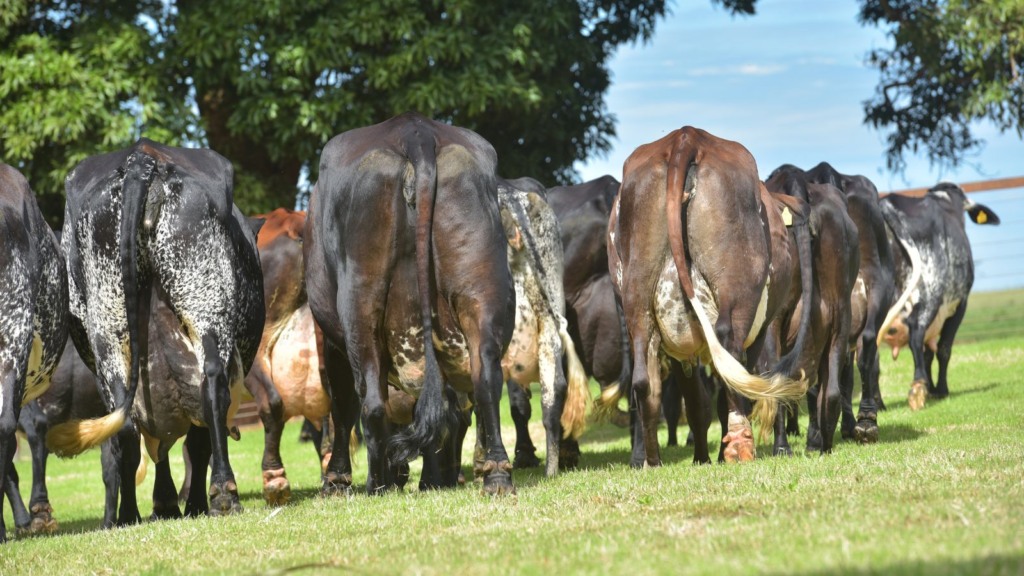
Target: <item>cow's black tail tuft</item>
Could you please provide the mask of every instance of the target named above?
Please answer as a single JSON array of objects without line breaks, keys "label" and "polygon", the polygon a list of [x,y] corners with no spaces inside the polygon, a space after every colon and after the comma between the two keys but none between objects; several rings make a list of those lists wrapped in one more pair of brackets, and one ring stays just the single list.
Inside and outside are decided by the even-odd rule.
[{"label": "cow's black tail tuft", "polygon": [[436,142],[432,134],[420,122],[414,122],[404,131],[403,140],[407,156],[414,166],[417,216],[416,239],[417,280],[421,310],[425,361],[424,383],[415,407],[414,420],[411,425],[395,434],[389,442],[389,455],[393,464],[405,463],[415,458],[424,450],[437,450],[449,432],[450,422],[456,415],[455,408],[447,400],[444,393],[444,384],[433,342],[431,285],[432,275],[432,229],[437,187]]}]

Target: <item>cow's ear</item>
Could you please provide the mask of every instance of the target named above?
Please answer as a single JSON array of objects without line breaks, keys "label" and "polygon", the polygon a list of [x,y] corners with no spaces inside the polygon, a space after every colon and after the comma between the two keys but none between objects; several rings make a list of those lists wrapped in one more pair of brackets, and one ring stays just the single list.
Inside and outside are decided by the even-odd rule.
[{"label": "cow's ear", "polygon": [[981,204],[974,203],[967,208],[968,214],[973,222],[977,224],[990,224],[997,225],[1001,222],[997,214],[987,207]]},{"label": "cow's ear", "polygon": [[251,217],[247,218],[250,227],[254,235],[258,236],[259,232],[267,220],[265,218]]}]

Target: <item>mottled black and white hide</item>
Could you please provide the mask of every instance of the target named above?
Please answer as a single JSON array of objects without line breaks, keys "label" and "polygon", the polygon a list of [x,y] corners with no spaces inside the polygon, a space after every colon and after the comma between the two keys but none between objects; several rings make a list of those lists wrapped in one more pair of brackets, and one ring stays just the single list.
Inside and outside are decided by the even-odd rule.
[{"label": "mottled black and white hide", "polygon": [[[546,475],[553,476],[558,472],[561,453],[567,458],[562,467],[575,467],[578,463],[578,439],[585,425],[588,379],[576,354],[574,345],[566,329],[562,247],[557,219],[545,200],[545,188],[533,179],[522,178],[510,181],[498,180],[498,199],[508,244],[508,258],[516,293],[515,329],[509,347],[502,360],[502,367],[507,381],[517,430],[516,461],[520,467],[530,462],[534,449],[527,427],[529,401],[529,387],[532,382],[540,382],[543,419],[547,437]],[[519,394],[526,397],[526,402],[514,401]],[[563,355],[568,369],[563,368]]]},{"label": "mottled black and white hide", "polygon": [[[16,487],[17,476],[13,466],[13,457],[16,446],[15,430],[23,405],[44,393],[49,386],[52,373],[56,367],[67,338],[68,291],[64,260],[54,235],[43,219],[27,181],[19,172],[0,162],[0,418],[0,480],[9,496]],[[13,501],[16,525],[21,526],[28,514]],[[0,542],[6,541],[6,528],[0,516]],[[0,494],[0,512],[4,497]]]},{"label": "mottled black and white hide", "polygon": [[[914,360],[914,376],[908,396],[908,404],[913,411],[922,408],[929,396],[940,399],[948,396],[947,370],[955,334],[963,318],[974,277],[973,257],[965,228],[964,211],[978,224],[999,224],[999,218],[992,210],[969,199],[961,188],[953,183],[944,182],[934,186],[921,198],[890,194],[881,201],[882,212],[892,237],[897,284],[900,295],[888,314],[878,335],[879,345],[883,340],[892,347],[894,360],[902,346],[909,346]],[[938,383],[933,383],[931,365],[935,355],[939,360]]]},{"label": "mottled black and white hide", "polygon": [[[197,450],[210,453],[209,514],[217,515],[240,510],[237,488],[227,455],[228,417],[231,402],[243,388],[242,379],[254,357],[264,322],[262,280],[253,229],[233,204],[231,163],[212,150],[179,149],[142,139],[129,148],[84,160],[66,178],[67,204],[62,242],[67,261],[71,316],[70,334],[85,363],[94,371],[108,415],[98,420],[75,420],[50,428],[47,443],[56,454],[69,457],[112,438],[122,488],[130,485],[139,461],[139,429],[146,433],[149,452],[158,460],[172,441],[189,429],[191,437],[204,435],[207,430],[185,427],[185,421],[209,428],[209,443],[198,442]],[[176,375],[169,387],[149,373],[152,354],[164,353]],[[123,491],[116,524],[123,525],[140,520],[133,490]],[[152,299],[165,303],[174,320],[160,326],[160,338],[151,338],[151,326],[164,316],[152,314]],[[205,464],[189,444],[196,470],[205,470]],[[206,511],[206,503],[194,513]]]}]

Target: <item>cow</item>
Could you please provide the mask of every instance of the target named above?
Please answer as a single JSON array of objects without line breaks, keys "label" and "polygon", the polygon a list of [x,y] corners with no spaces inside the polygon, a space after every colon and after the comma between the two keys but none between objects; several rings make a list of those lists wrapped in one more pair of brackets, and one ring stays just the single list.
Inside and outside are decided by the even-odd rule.
[{"label": "cow", "polygon": [[[547,190],[549,202],[559,219],[565,256],[564,290],[566,295],[566,316],[570,334],[577,345],[584,368],[600,385],[603,393],[595,400],[593,414],[596,420],[608,420],[619,426],[630,426],[634,462],[643,462],[642,441],[637,434],[635,404],[627,414],[618,408],[619,401],[627,392],[631,376],[631,364],[627,332],[621,306],[617,299],[608,268],[606,239],[609,215],[621,183],[613,177],[607,175],[578,185],[553,187]],[[662,371],[662,407],[667,429],[666,447],[678,446],[677,428],[683,415],[682,392],[673,372],[666,365]],[[712,384],[702,369],[697,372],[706,389]],[[688,446],[693,444],[692,430],[685,441]]]},{"label": "cow", "polygon": [[[763,343],[770,304],[777,305],[783,298],[769,293],[770,266],[781,283],[792,276],[775,267],[762,186],[753,157],[743,146],[688,126],[635,150],[625,162],[622,187],[611,214],[608,230],[609,266],[622,301],[629,333],[633,367],[631,387],[639,409],[646,465],[661,465],[656,435],[661,393],[660,362],[663,354],[684,365],[680,373],[688,420],[695,435],[694,462],[707,462],[708,399],[702,394],[696,368],[699,358],[709,363],[725,385],[728,411],[719,458],[729,461],[753,459],[754,446],[745,398],[758,401],[755,415],[763,427],[772,426],[778,401],[794,402],[806,392],[806,381],[797,376],[793,356],[784,357],[765,377],[749,373]],[[797,201],[792,205],[802,217],[805,207]],[[805,336],[808,327],[801,321],[800,338]]]},{"label": "cow", "polygon": [[[942,181],[920,198],[891,194],[881,200],[882,214],[893,238],[895,269],[900,296],[889,310],[877,337],[877,343],[885,342],[891,347],[894,360],[902,346],[909,346],[914,362],[914,376],[908,395],[908,406],[915,411],[923,408],[928,397],[940,399],[948,397],[947,371],[955,334],[964,316],[974,277],[973,258],[965,227],[964,211],[976,224],[995,225],[1001,221],[989,207],[971,201],[957,184]],[[931,365],[936,355],[939,361],[938,382],[933,383]]]},{"label": "cow", "polygon": [[[49,451],[46,445],[46,435],[49,428],[73,419],[101,418],[107,413],[95,376],[79,355],[73,344],[65,348],[46,392],[25,406],[19,420],[19,427],[25,434],[32,456],[32,487],[28,511],[18,522],[18,530],[33,534],[51,534],[59,528],[48,495],[46,480],[46,469]],[[109,440],[101,444],[101,466],[105,488],[105,505],[102,526],[108,528],[115,526],[119,493],[134,494],[134,486],[143,479],[146,469],[145,460],[141,461],[134,482],[124,486],[117,473],[118,467],[114,453],[115,443]],[[158,465],[153,495],[153,518],[181,518],[168,461],[165,457]],[[173,328],[176,318],[159,299],[153,299],[153,321],[150,328],[151,343],[159,342],[168,324]],[[148,368],[150,381],[172,381],[174,377],[171,364],[165,360],[167,352],[153,345]],[[193,494],[185,487],[185,498],[206,499],[201,490]],[[12,501],[22,502],[20,496],[11,495]]]},{"label": "cow", "polygon": [[874,443],[879,439],[878,412],[884,408],[879,387],[879,359],[877,337],[886,313],[892,304],[895,288],[893,254],[888,240],[877,189],[869,179],[863,176],[841,174],[825,161],[805,172],[807,182],[832,185],[843,192],[847,201],[847,212],[857,227],[859,242],[859,267],[852,297],[852,311],[851,332],[858,340],[856,358],[862,385],[862,394],[857,416],[855,421],[852,410],[852,396],[853,382],[852,373],[843,378],[843,437],[852,437],[859,443]]},{"label": "cow", "polygon": [[628,339],[621,307],[617,302],[608,267],[606,239],[608,221],[612,204],[620,186],[619,182],[611,176],[605,176],[579,185],[555,187],[547,190],[548,201],[559,221],[564,257],[563,291],[566,298],[566,316],[569,332],[575,343],[585,370],[605,389],[619,382],[628,382],[630,366]]},{"label": "cow", "polygon": [[[241,511],[236,482],[228,458],[229,417],[241,399],[245,374],[255,355],[264,322],[262,279],[255,241],[255,224],[248,221],[233,204],[233,171],[230,162],[212,150],[174,148],[143,138],[130,147],[84,160],[66,176],[66,204],[62,244],[67,260],[72,340],[83,359],[96,376],[107,415],[99,419],[73,420],[49,428],[47,444],[58,456],[72,456],[110,439],[113,443],[115,467],[122,491],[116,526],[140,521],[132,481],[140,459],[140,430],[151,458],[160,464],[173,442],[183,435],[194,467],[193,492],[201,496],[186,503],[186,514],[222,515]],[[150,366],[156,357],[165,363],[170,378],[154,377]],[[167,313],[154,314],[153,299],[166,306]],[[208,497],[204,495],[207,465],[211,468]]]},{"label": "cow", "polygon": [[[508,245],[508,259],[515,288],[516,307],[514,333],[501,363],[509,391],[511,414],[516,427],[515,466],[524,467],[537,460],[527,426],[530,415],[529,387],[532,382],[541,383],[541,403],[547,440],[546,476],[554,476],[560,467],[573,468],[578,464],[579,453],[578,440],[585,426],[586,404],[589,396],[588,379],[567,329],[563,288],[563,253],[558,221],[545,199],[546,189],[538,182],[529,178],[498,181],[498,200]],[[564,356],[567,370],[561,364]]]},{"label": "cow", "polygon": [[[809,375],[808,404],[811,422],[807,436],[808,450],[830,453],[834,444],[834,436],[841,410],[842,380],[848,374],[852,379],[850,345],[856,346],[857,333],[851,339],[852,307],[851,298],[860,263],[858,229],[847,212],[847,199],[840,190],[829,184],[808,183],[803,171],[790,165],[775,170],[765,183],[767,191],[809,200],[810,206],[809,224],[812,238],[813,272],[809,282],[800,277],[800,292],[810,292],[809,298],[789,297],[791,311],[777,326],[783,329],[775,335],[782,352],[795,351],[798,355],[798,363]],[[774,454],[792,454],[783,415],[780,411],[776,420]],[[797,350],[798,319],[806,308],[810,307],[810,333]]]},{"label": "cow", "polygon": [[280,208],[267,214],[257,215],[265,221],[257,237],[263,280],[266,322],[256,357],[245,379],[246,387],[255,399],[264,428],[264,452],[262,462],[264,500],[271,506],[282,505],[289,501],[291,493],[280,451],[281,437],[286,421],[295,416],[303,416],[314,425],[314,445],[319,459],[321,424],[330,411],[330,400],[321,382],[317,340],[319,336],[307,301],[302,256],[302,238],[306,217],[305,213]]},{"label": "cow", "polygon": [[[305,231],[304,254],[310,310],[324,334],[324,359],[335,425],[334,445],[324,478],[322,494],[347,493],[352,490],[351,461],[343,444],[360,412],[368,458],[367,492],[371,494],[399,486],[407,475],[407,462],[421,453],[425,458],[421,489],[457,484],[458,452],[454,439],[459,417],[454,390],[471,396],[484,439],[483,492],[496,495],[514,492],[511,463],[501,439],[498,408],[503,381],[501,359],[513,333],[516,302],[497,196],[496,155],[490,144],[474,132],[428,119],[414,113],[404,113],[381,123],[345,132],[328,141],[322,152],[316,191],[311,198]],[[417,398],[412,422],[392,434],[389,411],[389,384]]]},{"label": "cow", "polygon": [[[0,163],[0,292],[3,296],[0,300],[0,483],[4,484],[0,497],[0,513],[3,507],[3,492],[11,496],[16,525],[23,525],[27,516],[23,504],[19,510],[13,497],[17,490],[17,474],[12,463],[16,446],[15,432],[23,406],[45,392],[64,348],[68,332],[68,290],[64,259],[55,236],[45,222],[27,180],[13,167]],[[5,522],[0,516],[0,543],[7,541]]]}]

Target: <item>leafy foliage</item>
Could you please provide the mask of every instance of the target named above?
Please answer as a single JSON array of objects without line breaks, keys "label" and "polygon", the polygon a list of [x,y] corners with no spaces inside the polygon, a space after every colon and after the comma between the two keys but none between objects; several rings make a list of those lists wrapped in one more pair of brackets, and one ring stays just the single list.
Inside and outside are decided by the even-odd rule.
[{"label": "leafy foliage", "polygon": [[865,121],[875,127],[888,129],[887,161],[890,169],[899,170],[904,166],[903,154],[924,148],[933,163],[957,165],[965,154],[979,149],[981,142],[972,131],[972,123],[982,119],[989,120],[1002,131],[1012,130],[1024,135],[1024,79],[1020,73],[1024,62],[1024,3],[1017,0],[862,0],[861,22],[886,28],[895,45],[891,48],[873,50],[869,55],[869,63],[880,70],[881,78],[874,97],[864,103]]},{"label": "leafy foliage", "polygon": [[[60,221],[63,174],[85,156],[125,146],[143,134],[171,144],[209,145],[236,164],[236,200],[245,211],[255,212],[293,203],[298,184],[316,181],[318,149],[333,135],[411,110],[474,129],[496,146],[503,175],[532,175],[552,184],[573,179],[573,162],[607,150],[616,130],[604,99],[610,81],[606,62],[619,44],[648,39],[665,8],[665,0],[579,0],[575,2],[452,0],[384,0],[377,2],[246,0],[140,0],[120,2],[0,0],[0,126],[0,156],[27,173],[51,221]],[[755,0],[716,0],[736,14]]]}]

